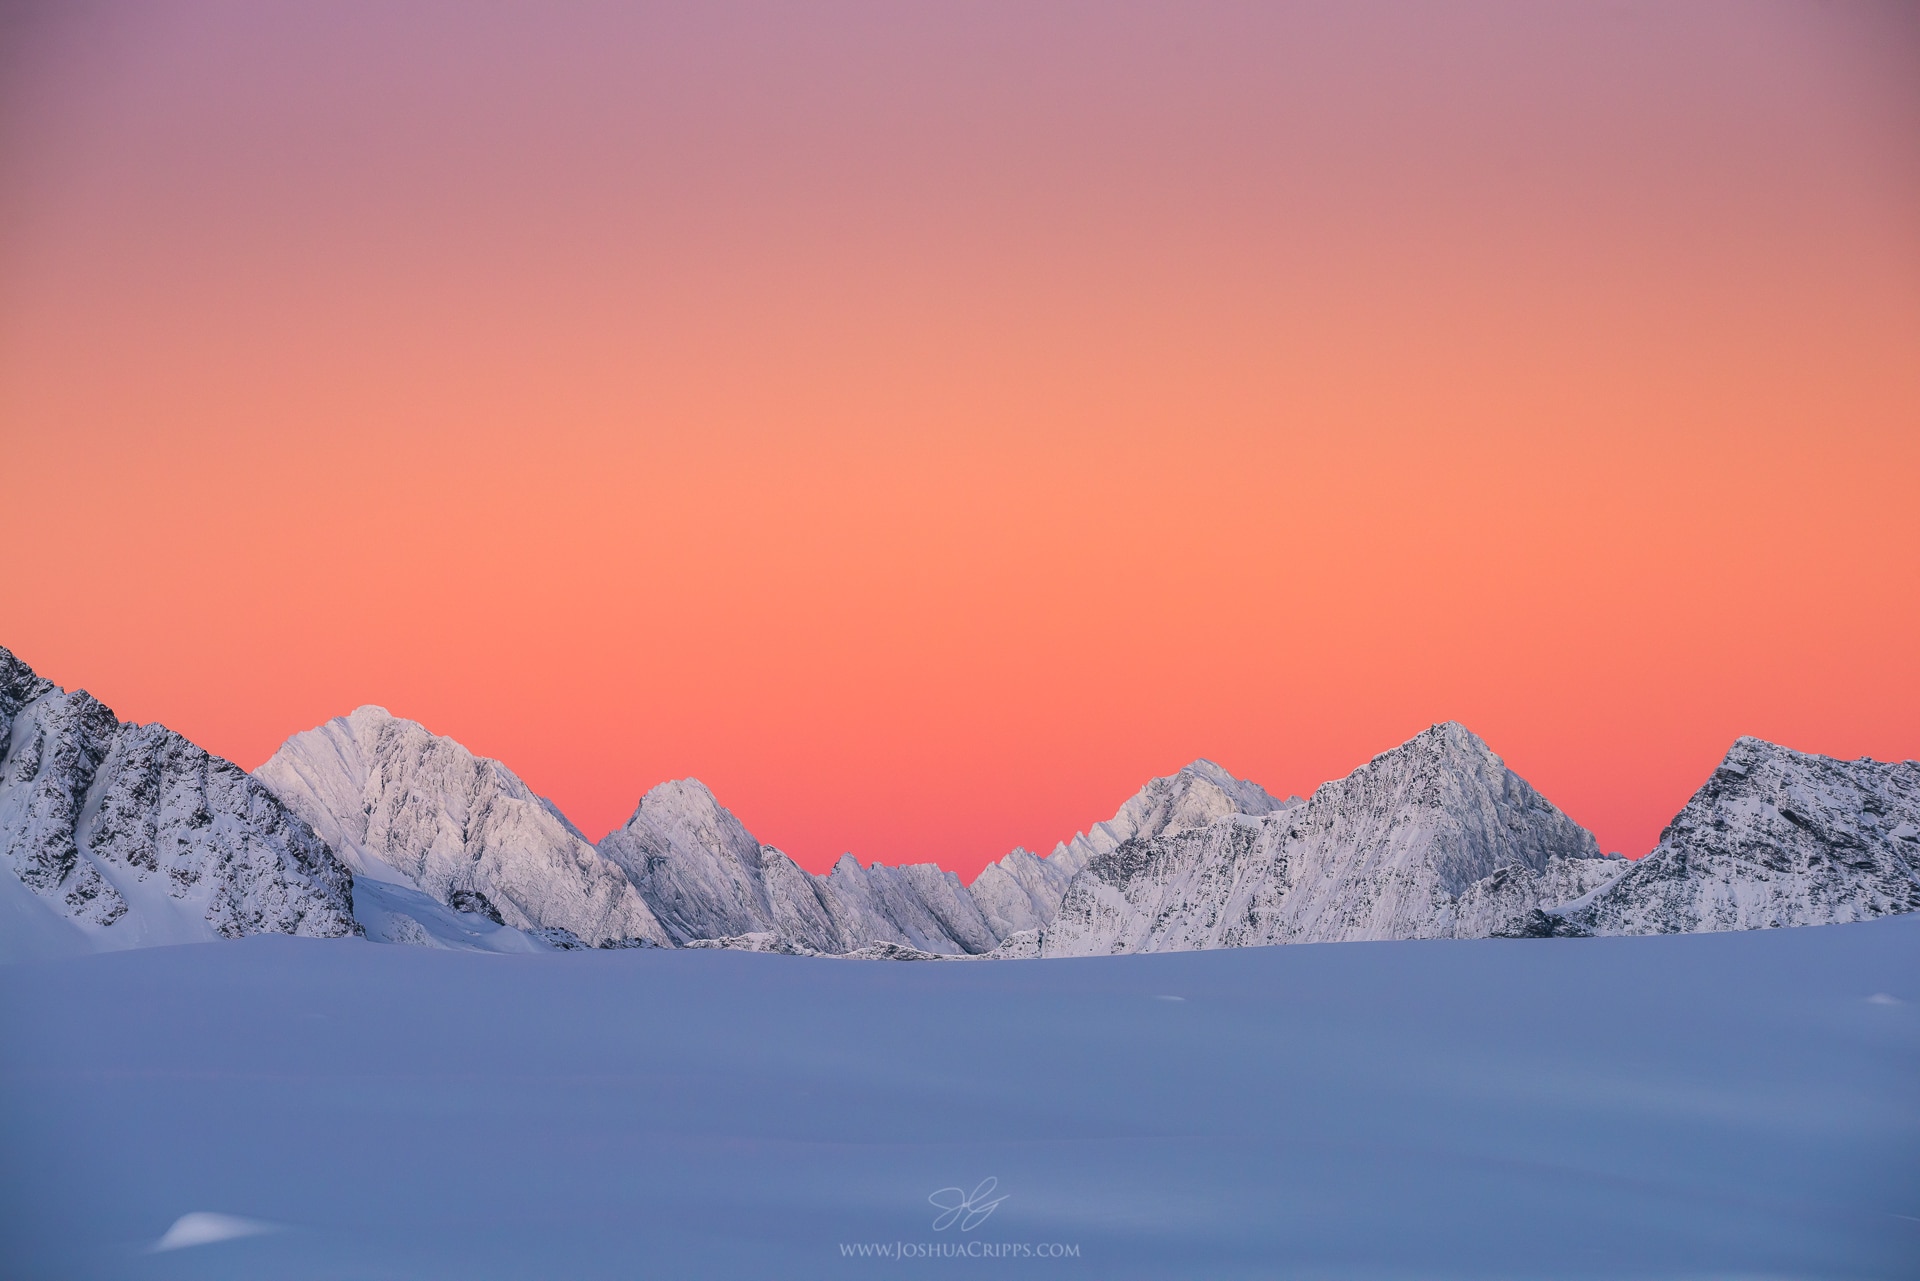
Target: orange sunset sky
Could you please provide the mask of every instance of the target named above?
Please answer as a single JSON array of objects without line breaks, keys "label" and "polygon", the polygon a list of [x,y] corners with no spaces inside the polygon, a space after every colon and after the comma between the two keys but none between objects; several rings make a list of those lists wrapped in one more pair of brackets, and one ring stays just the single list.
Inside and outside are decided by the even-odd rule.
[{"label": "orange sunset sky", "polygon": [[1846,3],[806,4],[90,2],[0,9],[0,463],[7,521],[0,641],[44,674],[255,767],[290,734],[371,701],[505,761],[597,838],[660,779],[697,775],[761,837],[820,870],[841,853],[972,871],[1017,843],[1042,849],[1107,815],[1146,779],[1203,754],[1279,793],[1304,792],[1440,719],[1463,720],[1603,844],[1638,856],[1740,733],[1839,756],[1920,757],[1920,7]]}]

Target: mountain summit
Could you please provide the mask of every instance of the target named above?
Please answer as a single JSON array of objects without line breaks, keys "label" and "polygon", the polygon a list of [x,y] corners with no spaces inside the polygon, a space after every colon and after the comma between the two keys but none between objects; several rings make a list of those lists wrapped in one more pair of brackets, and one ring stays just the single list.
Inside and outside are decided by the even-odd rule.
[{"label": "mountain summit", "polygon": [[1718,768],[1663,832],[1658,847],[1598,892],[1556,913],[1576,932],[1603,934],[1691,933],[1840,923],[1920,910],[1920,762],[1845,761],[1796,751],[1746,736],[1736,742]]},{"label": "mountain summit", "polygon": [[597,945],[627,942],[668,943],[668,934],[619,868],[607,862],[558,810],[500,762],[477,756],[456,742],[376,706],[366,706],[289,739],[255,775],[328,841],[362,880],[363,916],[377,937],[396,942],[459,941],[445,936],[450,920],[406,894],[409,889],[470,918],[525,931],[561,931],[553,937]]},{"label": "mountain summit", "polygon": [[847,855],[824,877],[807,873],[776,847],[760,844],[702,783],[689,779],[663,783],[645,795],[630,820],[601,841],[600,852],[627,872],[679,943],[717,941],[736,946],[842,954],[873,946],[904,947],[927,955],[967,955],[989,952],[1000,940],[956,876],[932,864],[865,867]]},{"label": "mountain summit", "polygon": [[64,691],[0,647],[0,849],[15,875],[0,884],[0,946],[47,952],[122,948],[274,933],[335,938],[361,932],[353,919],[352,877],[313,830],[245,772],[162,726],[126,723],[84,690]]},{"label": "mountain summit", "polygon": [[1524,917],[1526,910],[1591,887],[1623,870],[1625,863],[1601,858],[1592,836],[1546,801],[1466,728],[1450,722],[1430,729],[1316,792],[1308,801],[1295,800],[1154,830],[1144,827],[1091,858],[1070,885],[1054,922],[1034,938],[1009,945],[1036,955],[1084,955],[1339,940],[1485,936]]}]

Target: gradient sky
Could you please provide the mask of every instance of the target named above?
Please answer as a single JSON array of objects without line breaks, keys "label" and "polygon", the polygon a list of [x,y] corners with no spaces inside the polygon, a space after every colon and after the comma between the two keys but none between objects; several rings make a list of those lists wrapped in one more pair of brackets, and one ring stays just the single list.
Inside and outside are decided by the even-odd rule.
[{"label": "gradient sky", "polygon": [[1442,718],[1463,720],[1603,843],[1638,856],[1740,733],[1840,756],[1920,757],[1920,9],[1900,4],[834,4],[78,3],[0,8],[0,448],[8,514],[0,640],[47,675],[255,767],[289,734],[371,701],[505,761],[597,837],[662,778],[699,776],[759,835],[819,870],[841,853],[972,871],[1017,843],[1043,848],[1108,814],[1143,781],[1203,754],[1279,793],[1307,791]]}]

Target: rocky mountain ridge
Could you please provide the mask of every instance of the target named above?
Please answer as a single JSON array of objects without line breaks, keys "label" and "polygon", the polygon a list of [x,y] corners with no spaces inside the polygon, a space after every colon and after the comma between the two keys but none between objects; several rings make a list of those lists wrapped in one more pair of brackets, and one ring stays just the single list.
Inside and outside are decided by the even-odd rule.
[{"label": "rocky mountain ridge", "polygon": [[1601,857],[1592,836],[1551,805],[1463,726],[1437,725],[1302,800],[1280,803],[1263,813],[1237,813],[1163,832],[1132,836],[1089,861],[1066,893],[1055,920],[1034,937],[1010,939],[1005,955],[1065,956],[1217,948],[1279,943],[1488,936],[1523,924],[1529,913],[1563,892],[1582,893],[1619,874],[1626,862]]},{"label": "rocky mountain ridge", "polygon": [[0,925],[111,947],[278,930],[460,948],[539,951],[586,946],[686,946],[893,959],[1080,956],[1320,941],[1667,933],[1834,923],[1920,909],[1920,762],[1838,761],[1742,738],[1642,861],[1601,856],[1593,840],[1460,724],[1438,724],[1302,798],[1281,799],[1203,759],[1147,784],[1112,816],[1041,855],[1017,848],[967,883],[934,864],[866,864],[846,855],[826,874],[812,874],[757,838],[696,779],[665,782],[643,796],[630,819],[595,845],[505,766],[378,708],[365,707],[291,739],[252,778],[159,726],[124,725],[83,692],[65,693],[0,649],[0,849],[16,875],[0,885]]},{"label": "rocky mountain ridge", "polygon": [[991,950],[1001,939],[957,876],[932,864],[864,866],[847,854],[824,876],[807,873],[777,848],[762,844],[695,779],[663,783],[646,794],[627,823],[600,841],[599,851],[622,869],[655,908],[677,943],[740,940],[737,945],[763,951],[762,937],[814,953],[845,954],[870,945],[890,944],[942,955],[977,955]]},{"label": "rocky mountain ridge", "polygon": [[321,837],[248,773],[161,726],[123,722],[84,690],[64,691],[0,647],[0,853],[13,873],[0,887],[8,939],[54,951],[128,947],[275,933],[337,938],[361,932],[353,917],[352,877]]},{"label": "rocky mountain ridge", "polygon": [[[564,816],[502,763],[475,755],[458,743],[378,707],[366,706],[289,739],[255,775],[325,839],[360,879],[363,923],[379,941],[463,943],[482,923],[594,945],[668,944],[671,938],[621,869],[606,861]],[[448,923],[407,891],[471,918],[446,939]]]},{"label": "rocky mountain ridge", "polygon": [[1842,923],[1920,910],[1920,762],[1841,761],[1743,736],[1663,833],[1657,848],[1605,884],[1552,910],[1551,932],[1606,935],[1710,932]]}]

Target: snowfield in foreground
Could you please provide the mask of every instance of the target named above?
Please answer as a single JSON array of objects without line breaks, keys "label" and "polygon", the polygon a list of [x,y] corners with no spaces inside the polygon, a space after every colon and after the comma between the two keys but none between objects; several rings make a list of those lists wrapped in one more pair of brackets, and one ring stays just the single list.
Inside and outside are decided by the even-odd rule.
[{"label": "snowfield in foreground", "polygon": [[964,1276],[1127,1277],[1910,1277],[1920,1253],[1920,916],[1849,925],[1667,937],[1355,943],[996,964],[899,965],[704,950],[496,956],[278,936],[0,967],[0,1231],[9,1278],[752,1278]]}]

